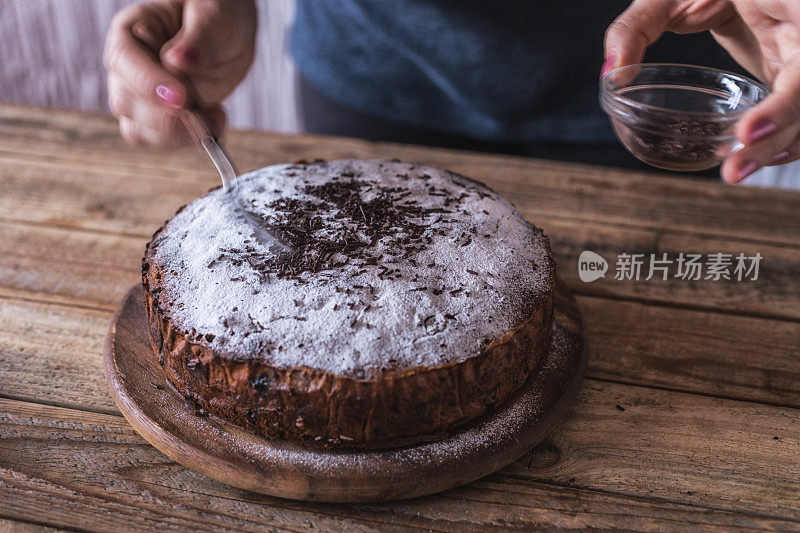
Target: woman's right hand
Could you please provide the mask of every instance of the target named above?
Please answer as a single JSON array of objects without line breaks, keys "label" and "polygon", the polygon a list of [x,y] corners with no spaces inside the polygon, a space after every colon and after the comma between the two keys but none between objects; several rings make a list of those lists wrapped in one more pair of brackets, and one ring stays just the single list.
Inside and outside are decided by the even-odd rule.
[{"label": "woman's right hand", "polygon": [[689,33],[710,30],[715,39],[745,68],[771,86],[772,94],[742,115],[735,127],[736,138],[744,147],[729,154],[721,168],[722,177],[730,183],[738,183],[763,166],[783,164],[800,159],[800,2],[796,0],[635,0],[611,25],[606,32],[604,73],[613,67],[640,62],[647,46],[654,42],[666,31]]},{"label": "woman's right hand", "polygon": [[181,110],[198,105],[213,133],[218,136],[224,128],[226,119],[221,103],[244,77],[253,60],[257,15],[254,0],[151,0],[127,6],[115,15],[106,39],[103,61],[108,71],[109,106],[113,115],[118,118],[122,135],[127,142],[137,145],[177,146],[191,143],[191,137],[178,116]]}]

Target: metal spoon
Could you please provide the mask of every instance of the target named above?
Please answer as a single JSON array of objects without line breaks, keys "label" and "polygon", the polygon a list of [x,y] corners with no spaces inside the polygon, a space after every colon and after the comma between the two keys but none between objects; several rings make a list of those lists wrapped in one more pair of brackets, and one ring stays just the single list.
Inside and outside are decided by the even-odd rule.
[{"label": "metal spoon", "polygon": [[237,174],[230,160],[225,151],[212,134],[201,116],[195,110],[188,110],[181,113],[181,118],[189,131],[206,152],[219,172],[222,181],[225,194],[231,195],[234,201],[233,214],[238,218],[245,221],[253,228],[255,239],[275,253],[292,251],[257,220],[249,210],[236,189],[234,181]]},{"label": "metal spoon", "polygon": [[[181,111],[180,116],[190,133],[206,152],[219,172],[225,193],[234,195],[235,205],[232,210],[235,217],[244,220],[252,227],[256,240],[270,249],[274,253],[292,251],[260,223],[248,210],[242,199],[235,190],[235,184],[236,172],[228,156],[213,135],[207,125],[198,112],[200,99],[196,90],[188,80],[183,80],[193,96],[195,104],[194,109]],[[166,41],[163,35],[159,35],[145,20],[139,20],[131,26],[132,35],[144,46],[150,49],[154,56],[158,57],[159,51]]]}]

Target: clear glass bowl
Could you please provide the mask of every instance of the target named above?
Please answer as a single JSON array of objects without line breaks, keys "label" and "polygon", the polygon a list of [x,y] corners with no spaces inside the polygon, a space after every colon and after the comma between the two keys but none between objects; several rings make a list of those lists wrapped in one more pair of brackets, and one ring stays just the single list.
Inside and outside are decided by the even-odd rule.
[{"label": "clear glass bowl", "polygon": [[630,152],[644,162],[660,168],[683,171],[704,170],[719,164],[736,142],[732,128],[740,116],[767,96],[770,90],[764,85],[744,76],[717,69],[679,64],[652,63],[628,65],[614,69],[602,77],[600,83],[600,105],[610,118],[617,137]]}]

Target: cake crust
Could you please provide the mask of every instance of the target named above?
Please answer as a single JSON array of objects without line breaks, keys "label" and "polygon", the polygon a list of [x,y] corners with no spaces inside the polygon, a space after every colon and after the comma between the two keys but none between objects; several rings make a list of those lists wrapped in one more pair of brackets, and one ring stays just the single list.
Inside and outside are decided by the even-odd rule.
[{"label": "cake crust", "polygon": [[[320,365],[303,364],[304,354],[296,355],[297,365],[223,349],[215,342],[216,334],[190,327],[175,318],[175,298],[168,280],[175,272],[156,252],[157,246],[170,236],[169,222],[155,233],[146,250],[142,271],[150,341],[170,383],[200,409],[269,438],[278,438],[315,445],[377,448],[397,446],[435,439],[464,423],[477,418],[509,397],[535,372],[550,343],[554,265],[546,238],[540,230],[532,227],[529,245],[538,249],[541,260],[535,265],[539,281],[533,296],[526,299],[502,334],[486,339],[470,353],[442,357],[440,364],[394,365],[389,363],[367,366],[365,371],[340,371]],[[363,169],[363,162],[333,162],[336,173],[353,165]],[[416,171],[434,172],[428,166]],[[316,361],[312,353],[307,360]],[[368,162],[375,165],[388,162]]]},{"label": "cake crust", "polygon": [[376,380],[359,380],[305,367],[276,368],[264,363],[238,362],[223,358],[202,343],[189,340],[165,318],[152,294],[146,291],[145,300],[151,344],[170,382],[184,396],[203,410],[269,438],[280,438],[314,444],[377,448],[398,446],[433,440],[462,424],[483,415],[516,391],[536,369],[550,342],[550,329],[552,301],[544,301],[519,328],[480,353],[460,363],[451,363],[437,367],[412,369]]}]

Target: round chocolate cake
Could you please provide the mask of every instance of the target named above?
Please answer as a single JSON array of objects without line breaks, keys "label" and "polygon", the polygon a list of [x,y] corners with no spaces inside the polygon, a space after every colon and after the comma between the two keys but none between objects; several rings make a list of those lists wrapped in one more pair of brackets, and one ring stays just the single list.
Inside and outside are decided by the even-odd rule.
[{"label": "round chocolate cake", "polygon": [[[231,192],[216,189],[183,208],[154,235],[143,258],[143,278],[151,343],[170,383],[197,408],[267,437],[331,446],[388,447],[434,439],[475,418],[507,399],[536,371],[550,344],[554,277],[554,265],[545,234],[525,220],[515,208],[479,182],[430,166],[377,160],[344,160],[268,167],[239,177]],[[253,228],[254,219],[289,248],[280,251]],[[244,204],[248,217],[234,214]]]}]

